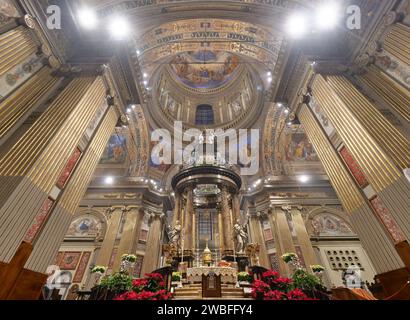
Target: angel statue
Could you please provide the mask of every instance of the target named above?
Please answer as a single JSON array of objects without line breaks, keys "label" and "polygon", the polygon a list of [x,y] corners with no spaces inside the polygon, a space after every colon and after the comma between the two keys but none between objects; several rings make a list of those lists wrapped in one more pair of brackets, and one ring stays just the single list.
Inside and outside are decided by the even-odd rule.
[{"label": "angel statue", "polygon": [[176,221],[174,227],[169,226],[168,229],[169,229],[168,236],[169,234],[170,243],[171,243],[177,246],[179,243],[181,235],[182,230],[182,226],[180,225],[180,221]]},{"label": "angel statue", "polygon": [[236,251],[240,254],[244,254],[248,240],[248,237],[246,229],[246,225],[242,225],[240,224],[240,220],[237,220],[236,224],[234,226],[234,234],[236,241]]}]

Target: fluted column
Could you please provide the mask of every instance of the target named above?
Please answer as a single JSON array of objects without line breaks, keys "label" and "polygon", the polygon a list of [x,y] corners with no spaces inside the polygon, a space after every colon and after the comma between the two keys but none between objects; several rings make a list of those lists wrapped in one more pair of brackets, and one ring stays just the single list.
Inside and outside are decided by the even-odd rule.
[{"label": "fluted column", "polygon": [[172,225],[175,226],[177,223],[177,221],[181,222],[181,216],[180,218],[181,208],[181,195],[178,193],[176,193],[175,198],[175,207],[174,209]]},{"label": "fluted column", "polygon": [[366,85],[370,88],[381,98],[395,111],[404,119],[408,122],[410,122],[410,107],[409,109],[410,94],[409,90],[398,83],[392,80],[391,77],[375,66],[373,65],[367,68],[365,73],[356,76],[360,84]]},{"label": "fluted column", "polygon": [[[288,219],[286,214],[291,214],[290,207],[284,206],[283,208],[279,208],[275,209],[274,213],[275,217],[275,232],[278,236],[278,244],[277,249],[279,246],[281,254],[278,259],[282,260],[281,255],[288,253],[297,253],[294,245],[293,238],[292,234],[289,228]],[[290,270],[288,266],[286,266],[285,269],[288,276],[290,276]]]},{"label": "fluted column", "polygon": [[44,67],[25,83],[21,86],[9,97],[0,104],[0,142],[20,120],[36,107],[39,102],[58,82],[59,78],[51,75],[51,69]]},{"label": "fluted column", "polygon": [[228,192],[225,186],[222,190],[221,195],[221,199],[222,213],[221,211],[223,229],[224,237],[224,250],[226,255],[232,255],[233,253],[234,248],[233,239],[233,227],[231,222],[231,218],[228,199]]},{"label": "fluted column", "polygon": [[144,213],[139,206],[131,206],[126,208],[125,215],[125,221],[121,238],[118,247],[117,255],[115,261],[113,268],[114,272],[119,271],[120,268],[122,255],[127,254],[135,254],[136,247],[138,240],[138,235],[141,228],[142,221]]},{"label": "fluted column", "polygon": [[[363,245],[378,273],[382,273],[401,268],[403,264],[395,249],[392,241],[386,233],[386,229],[382,225],[371,209],[367,201],[363,196],[348,170],[327,136],[313,114],[309,107],[303,105],[300,110],[298,116],[309,138],[313,145],[330,180],[345,210],[350,216],[353,228],[360,238]],[[362,150],[367,150],[367,147]]]},{"label": "fluted column", "polygon": [[249,222],[250,236],[252,240],[252,243],[256,243],[259,244],[260,248],[259,259],[260,266],[269,269],[271,268],[267,254],[266,244],[263,236],[261,222],[261,213],[256,213],[258,214],[252,214],[250,217]]},{"label": "fluted column", "polygon": [[233,222],[235,225],[236,221],[240,219],[240,200],[238,195],[233,195],[232,198],[232,204]]},{"label": "fluted column", "polygon": [[[410,239],[410,217],[407,212],[410,205],[410,186],[402,171],[410,166],[410,143],[377,109],[374,105],[370,102],[343,76],[325,76],[318,75],[315,79],[313,85],[313,94],[334,126],[353,158],[357,163],[377,196],[381,200],[372,204],[379,206],[380,201],[391,215],[404,234],[405,238],[401,237],[401,241]],[[396,242],[400,242],[399,238],[393,235]]]},{"label": "fluted column", "polygon": [[290,270],[286,263],[282,260],[281,256],[287,252],[282,252],[282,247],[280,244],[280,240],[276,219],[276,209],[273,209],[268,211],[268,217],[275,243],[276,255],[278,261],[279,267],[279,271],[281,275],[290,275]]},{"label": "fluted column", "polygon": [[158,268],[159,260],[158,262],[159,257],[161,240],[162,225],[162,221],[163,217],[158,214],[152,214],[151,217],[150,226],[147,244],[146,250],[142,267],[141,275],[143,276],[148,273],[150,273]]},{"label": "fluted column", "polygon": [[300,208],[292,207],[291,213],[294,224],[295,230],[300,248],[308,271],[312,272],[310,266],[318,264],[314,249],[313,249],[308,232],[307,231],[305,223],[301,213]]},{"label": "fluted column", "polygon": [[396,23],[392,25],[386,36],[384,40],[383,47],[384,49],[406,65],[410,65],[410,54],[409,56],[410,48],[410,27],[401,23]]},{"label": "fluted column", "polygon": [[108,220],[107,230],[96,261],[96,265],[101,266],[108,267],[112,254],[121,222],[123,214],[126,208],[122,207],[113,207],[107,210],[107,214],[109,219]]},{"label": "fluted column", "polygon": [[187,197],[185,214],[184,221],[184,231],[185,235],[184,240],[185,238],[184,245],[184,250],[193,250],[194,248],[193,238],[192,231],[193,221],[194,207],[193,190],[191,187],[187,192]]}]

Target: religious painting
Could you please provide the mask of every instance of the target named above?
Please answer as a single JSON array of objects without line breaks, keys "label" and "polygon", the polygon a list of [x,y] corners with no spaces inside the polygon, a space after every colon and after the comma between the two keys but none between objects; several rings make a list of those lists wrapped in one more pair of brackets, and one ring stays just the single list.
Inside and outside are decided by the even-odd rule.
[{"label": "religious painting", "polygon": [[75,219],[71,224],[67,233],[67,237],[97,237],[101,235],[103,226],[101,221],[96,217],[92,215],[84,215]]},{"label": "religious painting", "polygon": [[63,257],[60,263],[60,268],[63,270],[76,270],[78,264],[81,256],[81,252],[64,252]]},{"label": "religious painting", "polygon": [[110,139],[101,159],[99,164],[122,164],[125,162],[127,153],[126,150],[127,139],[124,135],[120,134],[114,134]]},{"label": "religious painting", "polygon": [[200,50],[200,51],[184,53],[179,54],[172,60],[171,65],[172,69],[179,80],[186,85],[192,88],[199,89],[212,89],[220,87],[230,81],[233,77],[239,65],[239,58],[232,54],[220,51],[216,51]]},{"label": "religious painting", "polygon": [[393,78],[408,88],[410,88],[410,66],[403,63],[385,50],[380,51],[382,52],[377,52],[375,56],[375,65],[385,72]]},{"label": "religious painting", "polygon": [[352,230],[350,226],[342,219],[336,216],[331,214],[324,213],[315,216],[311,221],[311,225],[313,230],[313,235],[320,237],[351,237],[356,235]]},{"label": "religious painting", "polygon": [[301,132],[290,132],[285,135],[284,143],[285,145],[285,159],[288,161],[295,162],[308,161],[310,162],[315,161],[319,161],[318,155],[314,149],[312,144],[309,140],[306,134]]}]

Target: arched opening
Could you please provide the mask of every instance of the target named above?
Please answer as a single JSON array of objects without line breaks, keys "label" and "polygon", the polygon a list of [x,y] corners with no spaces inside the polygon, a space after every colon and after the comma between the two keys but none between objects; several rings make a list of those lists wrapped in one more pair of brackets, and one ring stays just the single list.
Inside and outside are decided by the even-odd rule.
[{"label": "arched opening", "polygon": [[195,120],[196,125],[213,125],[214,123],[214,116],[213,107],[210,105],[204,104],[198,106],[196,112],[196,122]]}]

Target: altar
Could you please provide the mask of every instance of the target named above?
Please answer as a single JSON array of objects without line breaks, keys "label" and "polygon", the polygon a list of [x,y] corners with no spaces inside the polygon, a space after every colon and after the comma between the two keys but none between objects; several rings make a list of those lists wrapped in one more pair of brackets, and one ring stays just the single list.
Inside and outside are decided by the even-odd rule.
[{"label": "altar", "polygon": [[224,284],[237,284],[237,279],[238,273],[237,269],[229,267],[209,267],[203,266],[205,267],[195,267],[187,269],[187,279],[190,284],[197,283],[202,283],[202,276],[208,276],[210,275],[221,276],[221,282]]}]

